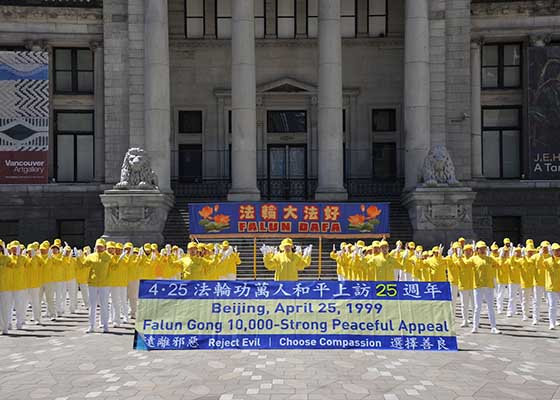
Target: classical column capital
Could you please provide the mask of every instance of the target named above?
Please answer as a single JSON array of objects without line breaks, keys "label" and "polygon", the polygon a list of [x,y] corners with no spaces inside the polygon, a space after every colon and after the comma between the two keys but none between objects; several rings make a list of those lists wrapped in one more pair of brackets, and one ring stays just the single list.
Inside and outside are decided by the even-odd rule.
[{"label": "classical column capital", "polygon": [[473,49],[473,50],[481,48],[485,44],[485,40],[484,36],[477,36],[479,37],[475,37],[471,38],[471,49]]},{"label": "classical column capital", "polygon": [[99,40],[93,40],[89,42],[89,47],[94,53],[98,48],[102,48],[103,46],[103,41]]},{"label": "classical column capital", "polygon": [[43,39],[37,40],[28,39],[24,41],[24,44],[27,50],[32,51],[46,51],[48,46],[48,41]]},{"label": "classical column capital", "polygon": [[537,33],[531,34],[529,36],[529,41],[531,46],[534,47],[543,47],[547,46],[550,42],[552,38],[552,36],[550,32],[539,32],[541,33]]}]

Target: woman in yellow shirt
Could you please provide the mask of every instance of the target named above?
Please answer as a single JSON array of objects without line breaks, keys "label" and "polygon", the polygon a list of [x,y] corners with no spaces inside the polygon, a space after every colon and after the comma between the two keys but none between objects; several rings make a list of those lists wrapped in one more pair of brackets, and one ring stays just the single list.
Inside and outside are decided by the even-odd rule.
[{"label": "woman in yellow shirt", "polygon": [[476,255],[472,257],[473,269],[474,274],[473,281],[473,293],[475,308],[474,313],[472,333],[478,332],[481,311],[483,302],[487,303],[488,309],[488,317],[490,324],[492,334],[498,334],[502,333],[496,328],[496,320],[493,306],[494,300],[494,289],[495,269],[493,261],[487,255],[487,245],[482,241],[476,242]]},{"label": "woman in yellow shirt", "polygon": [[90,305],[89,312],[89,327],[85,333],[90,333],[94,331],[97,306],[100,305],[100,318],[104,333],[108,332],[108,311],[109,281],[108,272],[113,260],[112,256],[106,252],[105,239],[97,239],[95,247],[95,252],[85,259],[85,263],[90,271],[88,282],[89,296]]},{"label": "woman in yellow shirt", "polygon": [[458,278],[458,287],[461,304],[461,308],[462,322],[461,327],[468,327],[468,319],[469,307],[473,309],[473,279],[474,275],[473,268],[474,270],[473,257],[473,248],[471,244],[464,246],[464,256],[457,256],[454,261],[450,261],[456,263],[458,272],[457,276]]},{"label": "woman in yellow shirt", "polygon": [[536,269],[535,262],[530,256],[525,256],[522,260],[520,268],[521,302],[522,310],[522,321],[528,321],[528,315],[533,292],[535,271]]},{"label": "woman in yellow shirt", "polygon": [[509,268],[509,283],[508,304],[507,317],[511,317],[517,313],[517,305],[520,301],[521,267],[523,260],[522,253],[522,249],[518,247],[514,249],[514,255],[508,259],[507,264]]},{"label": "woman in yellow shirt", "polygon": [[275,272],[274,281],[297,281],[299,278],[298,273],[310,265],[311,261],[311,248],[309,247],[304,250],[303,254],[298,254],[293,252],[293,241],[289,237],[281,241],[280,252],[276,253],[267,250],[263,251],[264,259],[264,265],[267,269]]}]

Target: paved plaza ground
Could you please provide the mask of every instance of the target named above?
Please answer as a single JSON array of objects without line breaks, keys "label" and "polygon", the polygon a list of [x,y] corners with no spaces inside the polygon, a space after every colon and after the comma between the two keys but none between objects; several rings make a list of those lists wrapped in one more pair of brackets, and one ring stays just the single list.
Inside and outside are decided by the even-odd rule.
[{"label": "paved plaza ground", "polygon": [[519,318],[507,318],[500,316],[498,322],[503,335],[490,335],[487,320],[483,318],[481,333],[471,334],[469,329],[458,328],[460,351],[455,353],[398,352],[392,351],[219,351],[143,352],[132,351],[133,325],[112,329],[110,334],[84,334],[87,324],[86,310],[81,308],[79,313],[41,326],[27,325],[23,331],[10,331],[10,336],[0,336],[0,400],[30,399],[203,399],[207,400],[260,399],[267,400],[294,399],[334,399],[338,400],[379,399],[389,400],[410,399],[466,400],[471,399],[560,399],[560,330],[549,331],[547,322],[535,327]]}]

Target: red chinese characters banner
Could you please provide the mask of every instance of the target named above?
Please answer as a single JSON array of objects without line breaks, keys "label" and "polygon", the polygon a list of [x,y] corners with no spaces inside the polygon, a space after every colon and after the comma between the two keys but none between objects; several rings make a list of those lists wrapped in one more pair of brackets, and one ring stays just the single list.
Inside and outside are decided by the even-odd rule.
[{"label": "red chinese characters banner", "polygon": [[38,184],[47,183],[48,176],[49,100],[48,64],[48,52],[15,52],[0,52],[0,184]]},{"label": "red chinese characters banner", "polygon": [[243,236],[254,237],[263,236],[270,237],[279,236],[366,237],[381,237],[390,235],[389,224],[389,203],[311,203],[289,202],[253,202],[241,203],[233,202],[231,203],[197,203],[189,204],[190,220],[190,234],[197,236]]}]

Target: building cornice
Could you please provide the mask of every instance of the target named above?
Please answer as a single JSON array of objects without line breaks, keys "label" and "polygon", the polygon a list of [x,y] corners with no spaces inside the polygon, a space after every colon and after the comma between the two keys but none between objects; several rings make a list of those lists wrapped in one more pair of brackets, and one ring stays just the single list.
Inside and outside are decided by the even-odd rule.
[{"label": "building cornice", "polygon": [[44,7],[31,7],[9,6],[0,6],[0,19],[4,22],[13,22],[24,21],[28,22],[28,20],[53,22],[62,21],[66,22],[70,21],[77,22],[102,22],[103,18],[103,9],[87,8]]},{"label": "building cornice", "polygon": [[502,2],[495,1],[481,2],[473,2],[471,6],[471,14],[478,17],[491,16],[491,17],[500,16],[517,16],[521,15],[530,16],[541,16],[560,15],[560,1],[556,0],[534,0],[532,1],[514,1]]}]

